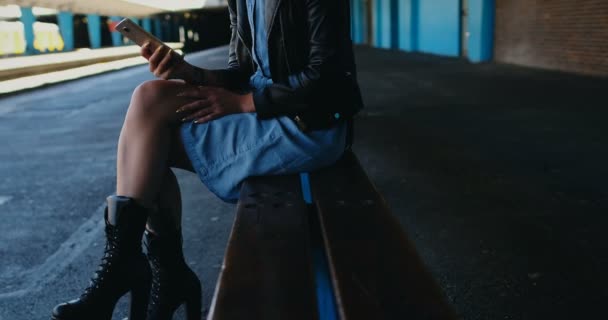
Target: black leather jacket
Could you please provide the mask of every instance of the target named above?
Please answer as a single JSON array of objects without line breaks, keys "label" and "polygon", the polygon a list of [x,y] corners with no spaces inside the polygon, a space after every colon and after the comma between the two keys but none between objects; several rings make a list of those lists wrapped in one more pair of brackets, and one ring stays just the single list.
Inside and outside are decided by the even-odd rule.
[{"label": "black leather jacket", "polygon": [[[350,118],[363,107],[360,91],[356,79],[356,70],[350,34],[350,9],[348,0],[265,0],[266,27],[268,38],[269,59],[271,75],[274,83],[260,93],[254,93],[254,101],[258,117],[262,119],[283,115],[287,115],[300,122],[308,129],[328,128],[338,121]],[[235,90],[248,90],[249,78],[257,68],[252,57],[252,31],[248,20],[246,0],[228,0],[231,22],[231,38],[228,70],[213,70],[215,78],[221,80],[222,85]],[[292,87],[289,83],[289,76],[295,77],[298,85]]]}]

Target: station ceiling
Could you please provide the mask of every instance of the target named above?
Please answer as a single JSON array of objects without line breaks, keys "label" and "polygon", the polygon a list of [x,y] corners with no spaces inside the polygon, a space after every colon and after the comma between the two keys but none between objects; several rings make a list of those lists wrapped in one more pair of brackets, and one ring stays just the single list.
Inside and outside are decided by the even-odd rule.
[{"label": "station ceiling", "polygon": [[205,7],[224,6],[227,0],[105,0],[101,1],[81,0],[0,0],[0,5],[14,5],[32,7],[40,7],[85,14],[98,14],[106,16],[118,16],[141,17],[147,16],[164,12],[170,12],[194,9],[199,9]]}]

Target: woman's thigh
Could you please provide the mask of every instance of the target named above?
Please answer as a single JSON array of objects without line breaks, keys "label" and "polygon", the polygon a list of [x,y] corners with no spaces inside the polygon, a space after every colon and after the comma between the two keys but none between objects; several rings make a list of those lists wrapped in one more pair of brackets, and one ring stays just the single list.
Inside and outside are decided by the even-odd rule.
[{"label": "woman's thigh", "polygon": [[170,132],[170,149],[168,157],[168,162],[169,166],[186,170],[194,171],[184,148],[180,132],[181,118],[175,111],[180,107],[193,101],[189,98],[179,97],[178,94],[186,90],[196,86],[188,84],[182,81],[152,80],[143,83],[137,87],[133,93],[131,104],[127,116],[127,121],[136,121],[143,125],[159,127],[168,127]]},{"label": "woman's thigh", "polygon": [[171,141],[169,154],[168,161],[170,167],[186,170],[191,172],[195,172],[192,164],[185,150],[180,128],[179,126],[171,129]]}]

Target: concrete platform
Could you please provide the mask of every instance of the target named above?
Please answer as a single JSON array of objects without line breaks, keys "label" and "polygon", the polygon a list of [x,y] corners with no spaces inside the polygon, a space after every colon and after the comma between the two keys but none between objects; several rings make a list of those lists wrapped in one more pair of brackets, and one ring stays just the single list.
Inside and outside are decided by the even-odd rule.
[{"label": "concrete platform", "polygon": [[[135,45],[95,49],[79,49],[75,51],[4,58],[0,59],[0,96],[25,90],[85,77],[110,71],[118,70],[137,65],[146,64],[147,60],[140,56],[140,47]],[[167,43],[167,45],[181,53],[182,43]]]},{"label": "concrete platform", "polygon": [[[501,65],[470,65],[464,61],[361,47],[356,49],[360,82],[367,107],[357,120],[355,150],[369,174],[418,247],[420,253],[463,319],[595,319],[604,314],[603,302],[608,298],[608,277],[603,269],[608,263],[608,246],[603,232],[608,222],[608,149],[608,109],[604,106],[608,80]],[[142,66],[0,98],[0,210],[3,219],[0,232],[0,319],[48,319],[52,306],[65,299],[76,297],[86,284],[102,253],[101,207],[105,196],[114,190],[116,141],[133,88],[153,76]],[[214,198],[192,173],[179,172],[184,204],[185,251],[190,264],[205,284],[204,305],[209,306],[235,208]],[[198,65],[216,68],[226,64],[226,48],[222,48],[188,56]],[[115,312],[115,320],[125,317],[125,298]]]},{"label": "concrete platform", "polygon": [[[79,49],[75,51],[21,56],[0,59],[0,81],[13,79],[21,77],[56,71],[98,63],[117,60],[139,56],[140,50],[139,46],[134,45],[128,46],[114,47],[95,49]],[[169,46],[175,49],[180,49],[184,46],[180,43],[168,43]]]}]

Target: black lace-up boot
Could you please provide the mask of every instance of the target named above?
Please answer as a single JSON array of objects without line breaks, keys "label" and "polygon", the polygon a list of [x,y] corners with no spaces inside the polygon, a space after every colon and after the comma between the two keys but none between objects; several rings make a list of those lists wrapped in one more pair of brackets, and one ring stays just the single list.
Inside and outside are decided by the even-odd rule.
[{"label": "black lace-up boot", "polygon": [[152,272],[152,282],[147,316],[147,320],[170,320],[177,307],[185,303],[187,320],[201,320],[201,284],[195,273],[189,268],[184,259],[182,248],[182,239],[179,231],[167,232],[156,235],[146,230],[144,237],[144,242]]},{"label": "black lace-up boot", "polygon": [[105,222],[106,244],[105,251],[102,261],[91,280],[89,285],[78,299],[57,305],[52,311],[52,320],[110,320],[116,303],[126,292],[131,292],[130,320],[145,320],[151,279],[149,264],[142,251],[141,241],[148,214],[146,209],[139,205],[131,198],[110,195],[107,199],[107,205],[105,213]]}]

